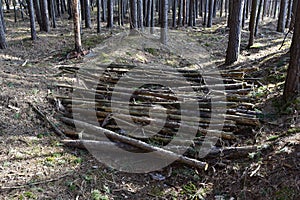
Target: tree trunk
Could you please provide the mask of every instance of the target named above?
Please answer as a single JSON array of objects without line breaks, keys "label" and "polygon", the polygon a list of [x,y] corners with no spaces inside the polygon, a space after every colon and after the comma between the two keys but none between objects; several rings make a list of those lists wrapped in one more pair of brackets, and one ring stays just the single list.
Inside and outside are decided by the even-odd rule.
[{"label": "tree trunk", "polygon": [[209,6],[208,10],[209,8],[208,14],[208,18],[207,27],[211,27],[212,25],[213,12],[214,4],[214,0],[209,0]]},{"label": "tree trunk", "polygon": [[233,1],[232,0],[228,0],[228,9],[229,7],[228,11],[229,9],[227,23],[227,27],[230,28],[231,16],[232,13],[231,10],[233,6],[232,3],[233,5]]},{"label": "tree trunk", "polygon": [[49,32],[50,30],[49,22],[49,18],[48,7],[47,0],[40,0],[40,4],[41,16],[42,22],[41,31]]},{"label": "tree trunk", "polygon": [[254,39],[254,33],[256,13],[257,7],[257,0],[252,0],[251,15],[250,17],[249,28],[250,33],[249,40],[247,48],[251,48],[252,45],[253,47]]},{"label": "tree trunk", "polygon": [[245,0],[244,3],[243,13],[242,22],[242,30],[245,26],[246,16],[246,5],[247,7],[246,1],[248,0]]},{"label": "tree trunk", "polygon": [[152,13],[151,8],[152,0],[147,0],[146,13],[146,27],[150,27],[151,25],[151,11]]},{"label": "tree trunk", "polygon": [[172,27],[175,28],[176,26],[176,13],[178,0],[173,0],[173,4],[172,15]]},{"label": "tree trunk", "polygon": [[263,8],[263,1],[265,0],[260,0],[257,14],[255,28],[254,34],[255,38],[257,36],[259,21],[260,17],[262,8]]},{"label": "tree trunk", "polygon": [[223,15],[223,8],[224,0],[220,0],[220,17],[224,16]]},{"label": "tree trunk", "polygon": [[242,16],[243,10],[244,0],[232,0],[232,5],[231,14],[230,12],[231,17],[229,37],[226,59],[225,64],[229,65],[233,63],[238,60],[238,58],[240,50],[241,34]]},{"label": "tree trunk", "polygon": [[143,4],[142,0],[137,0],[137,13],[138,19],[137,17],[138,21],[138,27],[142,32],[144,28],[143,20],[144,22],[143,17]]},{"label": "tree trunk", "polygon": [[284,32],[285,30],[285,26],[286,20],[285,20],[287,8],[287,0],[281,0],[280,10],[278,22],[277,29],[278,32]]},{"label": "tree trunk", "polygon": [[97,0],[97,33],[100,33],[101,31],[101,0]]},{"label": "tree trunk", "polygon": [[267,2],[269,0],[264,0],[263,9],[262,17],[262,21],[263,21],[265,16],[266,16]]},{"label": "tree trunk", "polygon": [[28,3],[28,7],[30,20],[31,34],[31,38],[32,40],[36,40],[37,36],[36,37],[35,21],[35,17],[33,4],[33,0],[29,0],[27,1]]},{"label": "tree trunk", "polygon": [[178,8],[178,19],[177,24],[180,28],[183,24],[182,22],[183,18],[182,20],[183,16],[182,18],[183,12],[183,0],[178,0],[178,5],[179,3]]},{"label": "tree trunk", "polygon": [[294,0],[288,0],[288,4],[287,13],[286,21],[285,28],[289,28],[290,24],[291,16],[292,2]]},{"label": "tree trunk", "polygon": [[107,0],[100,0],[102,1],[101,6],[102,4],[102,21],[106,22],[107,20],[107,11],[106,13],[107,7]]},{"label": "tree trunk", "polygon": [[152,0],[151,3],[151,22],[150,33],[153,34],[154,34],[154,24],[155,23],[154,19],[155,21],[154,17],[155,9],[154,0]]},{"label": "tree trunk", "polygon": [[190,0],[189,9],[189,15],[188,26],[193,26],[193,22],[194,18],[193,20],[194,16],[194,0]]},{"label": "tree trunk", "polygon": [[112,28],[113,26],[113,6],[114,8],[113,2],[114,4],[113,0],[108,0],[107,3],[107,11],[108,15],[107,20],[107,28]]},{"label": "tree trunk", "polygon": [[50,0],[51,10],[52,23],[52,27],[55,28],[56,28],[56,21],[55,6],[55,1],[54,0]]},{"label": "tree trunk", "polygon": [[137,0],[130,0],[130,28],[133,29],[137,29],[138,26],[137,21]]},{"label": "tree trunk", "polygon": [[90,4],[90,0],[84,0],[85,2],[84,7],[85,5],[85,27],[87,28],[91,28],[91,11],[90,13],[91,8]]},{"label": "tree trunk", "polygon": [[168,0],[161,0],[162,8],[161,12],[162,16],[161,17],[162,21],[161,24],[161,32],[160,39],[161,43],[166,45],[167,44],[168,36]]},{"label": "tree trunk", "polygon": [[274,5],[274,14],[273,18],[276,19],[277,15],[278,1],[279,0],[275,0]]},{"label": "tree trunk", "polygon": [[186,18],[187,12],[186,14],[186,9],[187,5],[186,7],[187,1],[188,0],[183,0],[183,16],[182,25],[184,26],[186,23]]},{"label": "tree trunk", "polygon": [[214,0],[213,11],[213,18],[217,17],[216,16],[217,8],[217,1],[219,0]]},{"label": "tree trunk", "polygon": [[[2,17],[0,17],[0,49],[6,49],[7,47],[6,39],[5,34],[4,28],[3,26],[4,22]],[[1,9],[0,12],[2,11],[3,12]],[[1,12],[0,15],[2,14]]]},{"label": "tree trunk", "polygon": [[74,29],[75,45],[75,50],[77,53],[81,53],[82,51],[81,35],[80,30],[80,23],[79,8],[79,1],[77,0],[73,0],[72,11],[73,9],[73,15]]},{"label": "tree trunk", "polygon": [[203,21],[203,26],[206,26],[207,22],[208,7],[208,1],[210,0],[204,0],[204,10],[203,8],[204,12]]},{"label": "tree trunk", "polygon": [[299,0],[293,0],[292,11],[291,16],[291,20],[289,28],[291,30],[293,30],[295,22],[295,17],[297,13],[297,7]]},{"label": "tree trunk", "polygon": [[4,18],[3,9],[2,0],[0,0],[1,1],[0,4],[0,16],[2,20],[1,19],[2,23],[2,27],[5,33],[6,33],[6,26]]},{"label": "tree trunk", "polygon": [[[294,96],[298,94],[299,94],[300,85],[299,76],[300,78],[299,72],[300,74],[300,23],[295,23],[294,30],[293,38],[290,51],[290,61],[287,73],[284,92],[284,97],[286,101],[290,99]],[[295,21],[300,22],[300,12],[297,12],[295,19]],[[300,11],[300,3],[298,3],[297,7],[297,11]]]}]

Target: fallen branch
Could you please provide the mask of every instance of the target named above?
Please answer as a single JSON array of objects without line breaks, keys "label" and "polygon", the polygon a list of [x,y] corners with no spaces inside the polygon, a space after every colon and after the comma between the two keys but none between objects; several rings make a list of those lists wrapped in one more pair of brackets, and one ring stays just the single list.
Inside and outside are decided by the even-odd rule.
[{"label": "fallen branch", "polygon": [[87,129],[97,135],[100,133],[102,136],[107,137],[113,140],[116,140],[122,143],[124,143],[137,148],[147,151],[156,152],[159,156],[163,157],[167,157],[167,158],[176,160],[180,162],[196,168],[204,169],[207,164],[208,163],[204,162],[181,155],[175,153],[158,147],[152,146],[144,142],[118,134],[112,131],[84,122],[76,120],[72,121],[75,122],[77,126],[83,129]]},{"label": "fallen branch", "polygon": [[68,176],[72,175],[72,173],[67,173],[69,174],[65,174],[56,178],[45,180],[33,182],[28,182],[22,185],[10,186],[5,187],[5,186],[0,188],[0,192],[1,191],[7,190],[20,189],[28,187],[31,187],[35,185],[38,185],[47,183],[57,181],[60,179],[64,178]]},{"label": "fallen branch", "polygon": [[[218,148],[216,147],[211,149],[210,153],[204,158],[211,159],[219,157],[230,159],[228,158],[237,158],[248,157],[249,153],[253,153],[259,150],[269,149],[270,145],[266,145],[266,146],[261,148],[261,147],[256,146],[252,146],[230,147]],[[65,146],[82,149],[87,149],[86,147],[87,145],[90,149],[93,145],[97,151],[97,147],[101,146],[102,150],[105,146],[108,151],[110,151],[114,148],[111,147],[117,146],[125,150],[133,152],[141,152],[141,149],[128,145],[128,144],[112,142],[103,141],[87,140],[63,140],[61,141]],[[182,148],[186,148],[182,146],[169,146],[171,147],[166,147],[169,151],[176,150]]]},{"label": "fallen branch", "polygon": [[35,106],[30,102],[27,102],[37,114],[47,122],[53,129],[56,134],[60,137],[64,139],[66,138],[66,137],[62,131],[52,122],[51,122],[49,118],[44,114]]}]

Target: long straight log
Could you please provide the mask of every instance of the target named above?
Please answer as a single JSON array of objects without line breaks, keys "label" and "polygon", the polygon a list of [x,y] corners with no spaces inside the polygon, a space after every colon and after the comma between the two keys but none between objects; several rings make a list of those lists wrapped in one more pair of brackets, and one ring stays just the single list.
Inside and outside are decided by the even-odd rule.
[{"label": "long straight log", "polygon": [[86,129],[102,135],[105,137],[108,137],[112,139],[112,140],[116,140],[122,143],[123,143],[142,149],[146,151],[155,152],[160,156],[161,156],[163,160],[163,157],[176,160],[180,162],[196,168],[203,169],[207,166],[207,163],[181,155],[175,153],[161,148],[152,146],[144,142],[124,136],[100,127],[95,126],[91,124],[79,121],[74,120],[82,129]]}]

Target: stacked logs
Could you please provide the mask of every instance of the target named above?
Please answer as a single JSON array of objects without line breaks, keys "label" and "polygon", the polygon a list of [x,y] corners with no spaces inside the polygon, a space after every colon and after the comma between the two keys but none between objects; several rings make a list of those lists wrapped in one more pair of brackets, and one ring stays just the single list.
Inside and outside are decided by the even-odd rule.
[{"label": "stacked logs", "polygon": [[[105,65],[99,65],[94,68],[60,67],[61,72],[65,77],[67,74],[75,81],[71,84],[58,84],[57,87],[60,93],[55,96],[56,101],[63,106],[63,115],[60,120],[70,127],[65,129],[65,134],[71,137],[78,137],[78,133],[74,128],[74,114],[81,113],[76,118],[77,123],[81,121],[96,126],[107,129],[121,135],[140,140],[149,144],[162,145],[168,144],[176,134],[180,127],[190,131],[192,126],[183,122],[182,116],[184,116],[184,121],[199,121],[198,127],[192,127],[197,134],[194,140],[194,147],[202,144],[204,136],[209,132],[211,136],[221,136],[222,139],[228,140],[232,140],[236,138],[235,132],[239,126],[259,126],[259,120],[257,117],[260,113],[254,111],[254,106],[255,98],[249,95],[254,85],[248,82],[243,79],[244,75],[243,71],[233,70],[220,70],[221,76],[216,76],[216,72],[205,72],[205,76],[196,70],[188,69],[180,69],[172,71],[162,72],[155,70],[145,70],[137,68],[133,65],[121,64],[110,64],[109,66]],[[128,119],[132,120],[132,126],[138,124],[142,127],[148,125],[153,121],[164,124],[163,128],[158,132],[148,130],[152,135],[151,137],[141,134],[130,134],[118,126],[116,119],[127,124],[129,127]],[[174,77],[179,76],[183,76],[188,84],[189,89],[193,90],[192,94],[183,86],[176,88],[176,93],[170,88],[165,86],[154,84],[147,84],[157,77],[161,76],[161,73],[165,73],[165,77],[163,81],[168,84],[174,82]],[[186,101],[196,101],[199,106],[199,110],[184,110],[179,106],[183,98]],[[125,76],[128,85],[118,85],[118,91],[115,90],[115,85]],[[133,94],[132,89],[127,86],[139,84],[141,85],[141,81],[146,84],[141,87],[135,89]],[[209,85],[207,83],[221,78],[221,84]],[[118,115],[114,116],[114,108],[110,105],[118,105]],[[150,108],[158,119],[152,119],[149,115]],[[226,121],[211,121],[212,117],[223,119]],[[214,105],[213,117],[212,114],[212,98]],[[129,105],[130,112],[125,112]],[[218,98],[218,95],[227,97],[225,98]],[[124,99],[129,99],[129,102],[125,102]],[[196,150],[191,148],[190,153]],[[111,97],[117,93],[116,98]],[[133,69],[136,73],[130,73]],[[226,112],[222,112],[225,106]],[[96,115],[96,121],[93,119]],[[165,114],[168,116],[164,119]],[[74,90],[76,94],[74,97]]]}]

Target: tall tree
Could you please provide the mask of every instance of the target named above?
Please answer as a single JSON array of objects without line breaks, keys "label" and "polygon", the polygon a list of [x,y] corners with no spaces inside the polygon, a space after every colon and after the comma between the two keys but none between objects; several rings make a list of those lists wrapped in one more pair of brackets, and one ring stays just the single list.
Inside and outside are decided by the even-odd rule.
[{"label": "tall tree", "polygon": [[142,0],[137,0],[137,14],[138,18],[137,16],[138,22],[138,29],[139,27],[142,32],[144,28],[143,25],[144,20],[143,13],[143,4]]},{"label": "tall tree", "polygon": [[173,4],[172,15],[172,27],[176,27],[176,13],[178,0],[173,0]]},{"label": "tall tree", "polygon": [[278,17],[277,31],[280,32],[284,32],[285,30],[285,25],[286,21],[285,19],[287,11],[287,0],[281,0],[280,8],[279,19]]},{"label": "tall tree", "polygon": [[138,28],[137,19],[137,0],[130,0],[130,28],[132,29],[136,29]]},{"label": "tall tree", "polygon": [[261,14],[261,13],[263,6],[263,1],[265,0],[260,0],[257,13],[256,21],[254,34],[255,38],[257,35],[259,22]]},{"label": "tall tree", "polygon": [[145,22],[146,26],[146,27],[150,27],[151,25],[151,15],[152,9],[151,4],[152,6],[152,0],[147,0],[146,13],[146,24]]},{"label": "tall tree", "polygon": [[208,6],[208,0],[203,0],[204,2],[204,9],[203,7],[204,12],[203,19],[203,24],[202,22],[203,26],[206,26],[207,22],[207,18]]},{"label": "tall tree", "polygon": [[107,3],[107,9],[108,13],[107,22],[107,28],[112,28],[113,26],[113,12],[114,4],[113,0],[108,0]]},{"label": "tall tree", "polygon": [[290,25],[289,28],[291,30],[293,30],[295,22],[295,18],[297,10],[297,6],[299,2],[298,0],[293,0],[292,8],[291,19]]},{"label": "tall tree", "polygon": [[74,30],[75,46],[75,50],[77,53],[81,53],[82,51],[81,35],[80,26],[79,2],[78,0],[73,0],[72,4],[73,16]]},{"label": "tall tree", "polygon": [[40,25],[41,31],[49,32],[50,31],[49,18],[49,14],[47,0],[40,0],[40,4],[41,16],[41,27]]},{"label": "tall tree", "polygon": [[5,33],[6,33],[6,26],[4,18],[3,7],[2,8],[3,4],[2,6],[2,0],[0,0],[0,16],[2,20],[2,26]]},{"label": "tall tree", "polygon": [[183,0],[178,0],[178,19],[177,24],[179,27],[183,25]]},{"label": "tall tree", "polygon": [[32,40],[36,40],[37,36],[36,35],[35,20],[34,8],[33,4],[33,0],[27,0],[28,7],[30,20],[31,34],[31,38]]},{"label": "tall tree", "polygon": [[97,2],[97,33],[100,33],[101,31],[101,0],[97,0],[96,4]]},{"label": "tall tree", "polygon": [[257,0],[252,0],[251,13],[249,25],[249,29],[250,33],[249,40],[247,48],[251,48],[252,45],[253,47],[254,39],[254,35],[255,29],[254,31],[255,25],[256,12],[257,8]]},{"label": "tall tree", "polygon": [[[290,52],[290,60],[288,69],[287,74],[284,91],[284,96],[285,100],[288,100],[299,93],[300,91],[300,79],[299,81],[300,74],[299,76],[300,70],[300,23],[295,23],[293,37]],[[296,13],[295,21],[300,22],[300,12]],[[298,1],[297,10],[300,11],[300,5],[299,0]]]},{"label": "tall tree", "polygon": [[85,27],[87,28],[91,28],[91,11],[90,0],[83,0],[85,1],[84,5],[85,7],[84,12],[85,10]]},{"label": "tall tree", "polygon": [[285,28],[289,28],[290,24],[291,16],[292,8],[292,4],[293,0],[288,0],[287,16],[286,19]]},{"label": "tall tree", "polygon": [[212,25],[213,11],[214,4],[214,0],[209,0],[209,2],[208,6],[209,4],[208,9],[209,9],[208,12],[208,18],[207,27],[211,27]]},{"label": "tall tree", "polygon": [[168,38],[168,0],[161,0],[161,4],[162,8],[161,13],[162,17],[161,15],[162,22],[161,20],[161,32],[160,39],[161,43],[166,44],[167,44]]},{"label": "tall tree", "polygon": [[226,59],[225,64],[229,65],[233,63],[238,60],[240,49],[241,36],[242,16],[243,10],[244,0],[231,0],[232,2],[231,16],[230,21],[231,19],[230,25],[229,38],[227,50]]},{"label": "tall tree", "polygon": [[56,18],[55,5],[55,1],[54,0],[50,0],[50,2],[51,8],[50,6],[51,10],[50,8],[51,11],[52,25],[53,28],[56,28]]},{"label": "tall tree", "polygon": [[[5,34],[4,28],[3,26],[4,22],[2,17],[0,17],[0,49],[6,49],[7,47],[6,39]],[[0,11],[1,13],[1,9]]]}]

